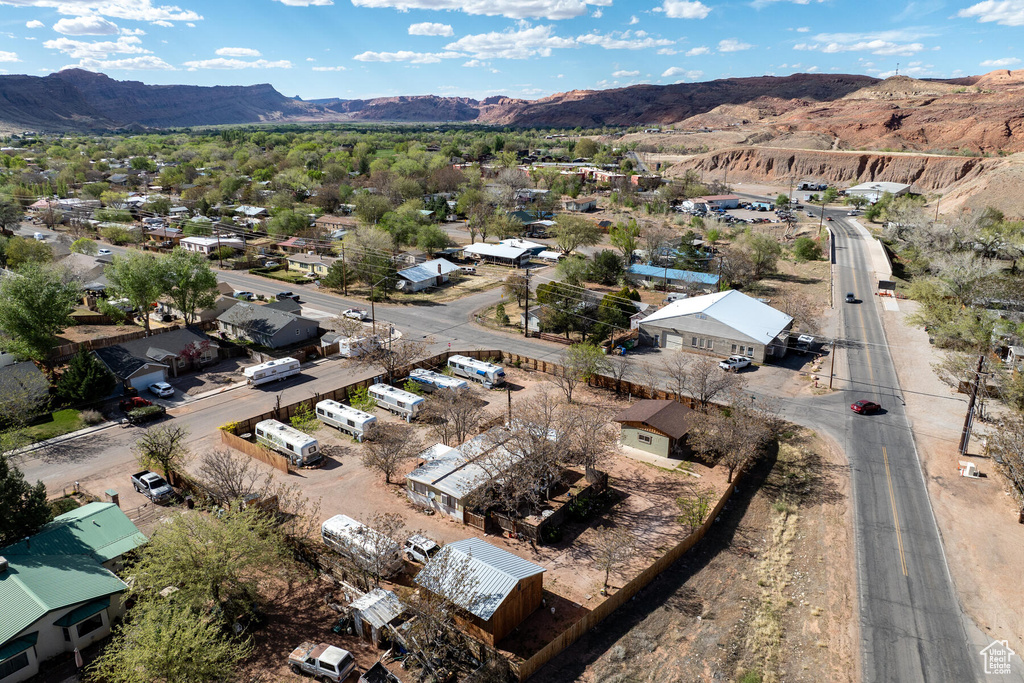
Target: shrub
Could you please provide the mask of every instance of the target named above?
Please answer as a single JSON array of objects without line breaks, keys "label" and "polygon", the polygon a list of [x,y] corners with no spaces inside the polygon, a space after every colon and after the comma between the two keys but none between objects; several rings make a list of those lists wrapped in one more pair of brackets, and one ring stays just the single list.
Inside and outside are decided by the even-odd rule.
[{"label": "shrub", "polygon": [[301,403],[298,407],[294,416],[290,418],[291,425],[300,431],[311,434],[319,429],[323,424],[316,418],[315,414],[307,403]]},{"label": "shrub", "polygon": [[50,509],[55,517],[74,510],[80,507],[80,503],[72,497],[63,497],[49,502]]},{"label": "shrub", "polygon": [[822,257],[822,250],[820,245],[814,240],[808,237],[800,237],[794,243],[792,250],[795,258],[799,261],[809,261],[820,260]]},{"label": "shrub", "polygon": [[103,422],[105,419],[104,415],[99,411],[91,409],[81,411],[80,416],[83,422],[87,425],[94,425]]},{"label": "shrub", "polygon": [[376,407],[376,401],[369,396],[367,387],[360,387],[349,390],[349,402],[352,407],[365,412],[372,412]]},{"label": "shrub", "polygon": [[424,392],[422,387],[419,383],[414,381],[410,379],[411,380],[407,380],[403,386],[403,390],[410,393],[417,395],[423,395]]},{"label": "shrub", "polygon": [[499,325],[505,326],[510,323],[510,319],[505,310],[505,307],[503,303],[499,303],[496,307],[495,313],[496,319]]}]

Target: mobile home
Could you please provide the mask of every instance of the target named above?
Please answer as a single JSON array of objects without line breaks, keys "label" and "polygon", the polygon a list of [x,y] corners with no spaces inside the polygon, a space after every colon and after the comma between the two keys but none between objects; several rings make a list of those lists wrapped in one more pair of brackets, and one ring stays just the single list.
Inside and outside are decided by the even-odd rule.
[{"label": "mobile home", "polygon": [[396,574],[404,567],[399,544],[373,529],[345,515],[335,515],[323,523],[321,531],[324,544],[339,554],[353,561],[365,571],[381,570],[382,575],[386,577]]},{"label": "mobile home", "polygon": [[436,372],[424,369],[418,368],[410,372],[409,379],[417,384],[425,391],[429,393],[441,389],[461,390],[469,387],[468,382]]},{"label": "mobile home", "polygon": [[354,437],[360,442],[368,429],[377,422],[377,418],[370,414],[332,400],[325,400],[317,403],[315,409],[317,418],[324,423],[335,427],[341,431]]},{"label": "mobile home", "polygon": [[255,431],[257,441],[287,456],[293,465],[301,467],[314,465],[321,462],[322,456],[319,451],[318,440],[292,427],[271,419],[262,421],[256,424]]},{"label": "mobile home", "polygon": [[385,384],[374,384],[369,387],[368,392],[369,396],[376,401],[379,406],[405,418],[408,423],[425,407],[425,399],[412,393],[395,388]]},{"label": "mobile home", "polygon": [[448,364],[455,374],[482,383],[487,389],[503,384],[505,380],[505,373],[502,367],[491,363],[460,355],[453,355],[448,360]]},{"label": "mobile home", "polygon": [[351,358],[357,358],[373,350],[379,346],[379,339],[376,337],[347,337],[338,340],[339,348],[339,353],[342,357]]},{"label": "mobile home", "polygon": [[277,359],[243,369],[248,385],[254,387],[270,382],[284,379],[300,373],[300,363],[296,358],[288,357]]}]

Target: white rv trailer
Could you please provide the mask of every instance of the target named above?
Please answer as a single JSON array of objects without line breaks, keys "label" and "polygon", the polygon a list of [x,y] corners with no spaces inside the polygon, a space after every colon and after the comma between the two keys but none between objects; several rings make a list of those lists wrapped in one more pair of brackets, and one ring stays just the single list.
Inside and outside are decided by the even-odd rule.
[{"label": "white rv trailer", "polygon": [[401,548],[397,542],[384,536],[377,531],[345,515],[335,515],[322,524],[321,533],[324,544],[341,555],[348,558],[367,571],[381,570],[384,577],[392,576],[401,570],[404,566],[401,554]]},{"label": "white rv trailer", "polygon": [[368,429],[377,422],[377,418],[370,414],[332,400],[324,400],[316,403],[315,410],[317,418],[324,423],[335,427],[341,431],[355,437],[360,443]]},{"label": "white rv trailer", "polygon": [[294,465],[300,467],[315,465],[322,460],[317,439],[276,420],[271,419],[257,422],[255,430],[257,441],[287,456]]},{"label": "white rv trailer", "polygon": [[505,373],[502,367],[491,363],[460,355],[453,355],[448,360],[448,365],[456,374],[481,383],[487,388],[491,388],[503,384],[505,380]]},{"label": "white rv trailer", "polygon": [[409,375],[409,379],[417,384],[425,391],[429,393],[441,389],[461,390],[469,388],[468,382],[436,372],[424,369],[418,368],[411,371]]},{"label": "white rv trailer", "polygon": [[284,379],[300,373],[300,363],[296,358],[287,357],[285,358],[277,359],[243,369],[243,373],[249,385],[253,387],[270,382]]},{"label": "white rv trailer", "polygon": [[370,337],[354,337],[342,338],[338,340],[339,348],[339,355],[346,358],[357,358],[373,350],[379,346],[379,338],[372,336]]},{"label": "white rv trailer", "polygon": [[415,394],[398,389],[385,384],[374,384],[369,387],[368,392],[369,396],[376,401],[377,405],[405,418],[408,423],[425,407],[425,399]]}]

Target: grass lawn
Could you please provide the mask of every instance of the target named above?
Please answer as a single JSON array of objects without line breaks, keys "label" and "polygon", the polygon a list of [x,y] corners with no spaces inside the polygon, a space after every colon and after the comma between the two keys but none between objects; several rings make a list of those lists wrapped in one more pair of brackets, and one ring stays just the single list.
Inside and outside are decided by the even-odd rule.
[{"label": "grass lawn", "polygon": [[303,272],[283,270],[267,271],[260,269],[252,269],[250,273],[262,276],[268,278],[294,284],[308,284],[311,280],[305,277]]},{"label": "grass lawn", "polygon": [[26,431],[33,442],[42,441],[78,430],[85,426],[79,411],[74,409],[64,409],[53,413],[48,421],[28,427]]}]

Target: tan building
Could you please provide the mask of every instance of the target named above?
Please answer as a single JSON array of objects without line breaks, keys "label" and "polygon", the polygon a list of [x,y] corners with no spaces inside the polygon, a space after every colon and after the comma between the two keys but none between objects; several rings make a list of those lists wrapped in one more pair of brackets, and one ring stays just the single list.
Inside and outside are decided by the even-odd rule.
[{"label": "tan building", "polygon": [[615,416],[614,421],[622,424],[620,441],[623,445],[642,450],[663,457],[684,457],[689,451],[685,438],[693,422],[693,410],[679,402],[670,400],[642,400]]}]

